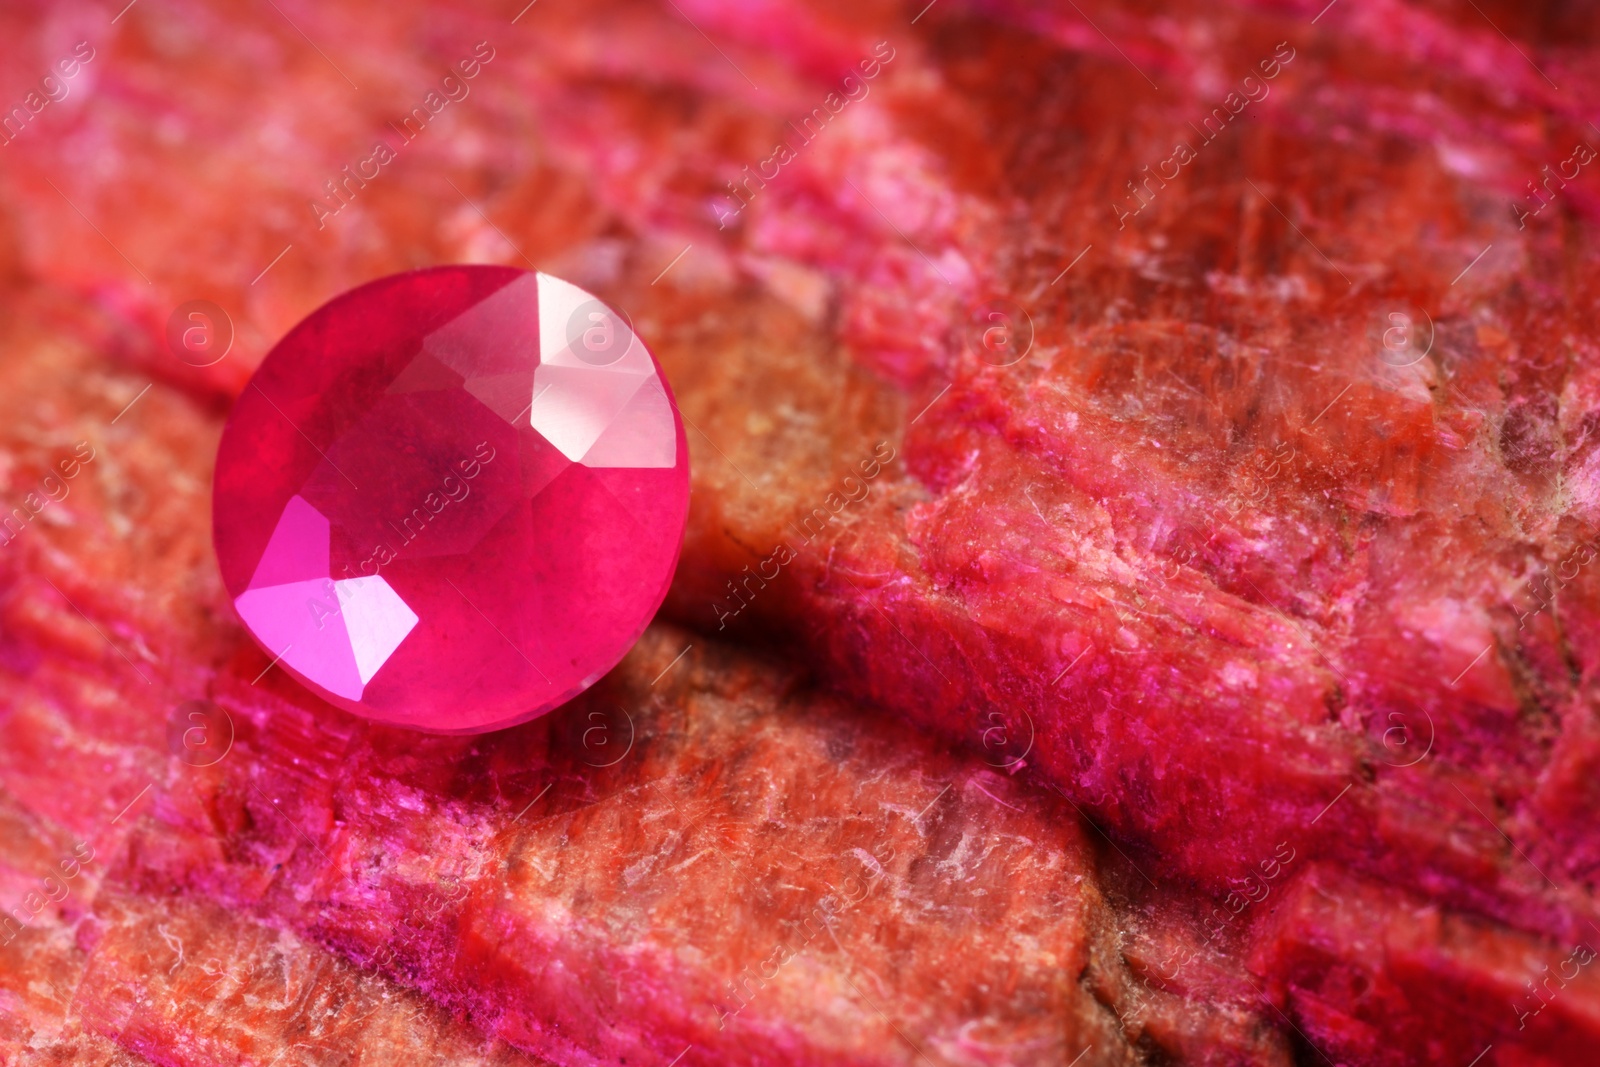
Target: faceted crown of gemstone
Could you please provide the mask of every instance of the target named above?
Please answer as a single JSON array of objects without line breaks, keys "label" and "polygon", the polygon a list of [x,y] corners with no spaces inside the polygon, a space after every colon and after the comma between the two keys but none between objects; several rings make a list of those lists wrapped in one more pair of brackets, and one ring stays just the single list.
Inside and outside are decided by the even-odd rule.
[{"label": "faceted crown of gemstone", "polygon": [[675,567],[688,511],[688,466],[682,423],[658,363],[622,317],[588,293],[555,277],[499,267],[453,265],[392,276],[351,291],[312,313],[273,349],[241,395],[223,433],[215,474],[214,529],[219,565],[238,614],[265,654],[326,700],[362,716],[431,731],[460,732],[498,728],[542,714],[593,684],[636,641],[664,598]]}]

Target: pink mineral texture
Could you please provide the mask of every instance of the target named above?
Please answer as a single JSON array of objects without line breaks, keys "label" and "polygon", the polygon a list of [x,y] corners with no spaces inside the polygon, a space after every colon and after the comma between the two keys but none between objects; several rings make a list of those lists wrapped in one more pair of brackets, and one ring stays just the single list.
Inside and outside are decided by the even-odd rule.
[{"label": "pink mineral texture", "polygon": [[[0,416],[8,543],[0,549],[0,905],[27,918],[0,963],[1,1058],[204,1064],[360,1056],[375,1062],[529,1055],[576,1066],[1134,1064],[1569,1067],[1600,1047],[1600,687],[1600,171],[1600,15],[1591,3],[1502,0],[954,0],[844,4],[799,0],[603,0],[582,4],[168,0],[97,6],[25,0],[0,9],[0,62],[29,118],[0,154]],[[446,323],[377,316],[331,347],[409,350],[376,381],[260,378],[324,458],[249,383],[270,348],[336,295],[400,271],[466,261],[541,270],[595,294],[657,355],[679,405],[694,494],[663,617],[606,678],[539,719],[483,735],[437,736],[356,716],[310,673],[372,700],[423,646],[431,602],[403,579],[485,537],[486,503],[620,455],[643,478],[663,441],[592,435],[623,399],[603,388],[556,420],[526,420],[583,368],[473,364]],[[531,686],[582,612],[553,610],[512,628],[534,578],[449,575],[504,636],[459,604],[474,651],[500,668],[449,674],[451,687]],[[214,566],[210,459],[236,402],[288,457],[260,514],[226,510],[249,536]],[[458,501],[389,449],[368,460],[336,439],[413,424],[445,443],[444,466],[495,449]],[[264,586],[383,579],[319,592],[323,612],[258,642],[240,616],[258,571]],[[173,314],[207,300],[233,320],[229,356],[177,359],[167,343]],[[66,98],[29,110],[24,94],[89,38]],[[312,389],[363,393],[359,426],[320,422]],[[475,317],[486,337],[522,338],[498,304]],[[371,512],[338,505],[382,490],[390,471],[408,481]],[[231,979],[205,972],[211,958],[265,961]],[[65,884],[60,865],[82,841],[96,858]],[[462,282],[456,318],[493,296]]]}]

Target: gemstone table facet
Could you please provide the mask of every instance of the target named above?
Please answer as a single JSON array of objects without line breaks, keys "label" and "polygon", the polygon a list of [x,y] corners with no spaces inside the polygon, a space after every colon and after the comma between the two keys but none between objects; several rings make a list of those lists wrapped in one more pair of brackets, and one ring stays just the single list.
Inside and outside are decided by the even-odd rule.
[{"label": "gemstone table facet", "polygon": [[619,660],[651,620],[670,584],[687,516],[688,466],[683,426],[660,367],[624,318],[579,288],[548,275],[501,267],[451,266],[391,276],[350,291],[313,312],[272,349],[237,402],[222,436],[215,475],[214,539],[224,582],[249,633],[276,663],[329,702],[368,718],[441,733],[505,727],[547,711],[587,688]]}]

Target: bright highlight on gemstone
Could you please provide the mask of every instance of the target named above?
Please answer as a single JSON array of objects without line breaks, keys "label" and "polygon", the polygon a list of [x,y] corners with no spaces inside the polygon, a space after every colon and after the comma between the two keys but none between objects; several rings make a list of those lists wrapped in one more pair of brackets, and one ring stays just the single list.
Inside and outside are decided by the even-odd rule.
[{"label": "bright highlight on gemstone", "polygon": [[219,566],[240,618],[269,657],[320,696],[359,715],[427,730],[454,732],[499,728],[541,714],[587,688],[620,659],[659,608],[675,567],[687,511],[689,470],[682,424],[659,366],[625,320],[590,294],[558,278],[499,267],[457,266],[393,275],[347,293],[312,313],[273,349],[239,398],[222,437],[215,476],[214,527]]}]

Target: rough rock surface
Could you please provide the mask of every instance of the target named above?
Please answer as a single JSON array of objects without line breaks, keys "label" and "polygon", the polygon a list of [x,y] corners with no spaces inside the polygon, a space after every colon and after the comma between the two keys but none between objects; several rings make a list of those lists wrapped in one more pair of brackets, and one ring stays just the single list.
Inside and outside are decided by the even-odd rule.
[{"label": "rough rock surface", "polygon": [[[2,14],[7,68],[42,71],[82,37],[96,43],[67,100],[44,108],[6,152],[6,277],[28,287],[35,320],[122,360],[120,378],[96,374],[92,405],[60,399],[58,343],[49,334],[14,341],[37,377],[33,407],[17,402],[6,490],[12,498],[83,439],[75,424],[105,431],[88,472],[143,511],[49,506],[4,557],[11,670],[35,672],[56,658],[123,671],[95,697],[74,696],[104,731],[125,731],[121,683],[133,677],[94,629],[181,693],[201,694],[229,658],[200,540],[166,574],[152,566],[204,488],[200,467],[123,477],[180,401],[157,388],[107,426],[152,376],[223,403],[266,345],[314,304],[378,273],[450,259],[535,263],[599,291],[653,338],[690,422],[696,478],[691,531],[672,611],[683,623],[739,640],[770,639],[858,705],[936,730],[998,763],[1026,755],[1025,793],[1059,791],[1113,840],[1122,953],[1145,986],[1203,998],[1211,983],[1255,983],[1269,1028],[1304,1060],[1564,1062],[1600,1039],[1600,1002],[1587,969],[1551,992],[1579,944],[1597,945],[1596,23],[1577,5],[941,3],[918,13],[886,4],[608,4],[451,16],[390,4],[293,11],[140,4],[113,26],[99,7],[13,6]],[[470,96],[447,107],[321,227],[311,201],[482,40],[492,43]],[[212,368],[180,366],[161,346],[171,308],[188,298],[218,300],[234,316],[237,352]],[[45,733],[23,733],[7,787],[74,826],[103,813],[63,790]],[[843,75],[888,43],[869,93],[840,106],[774,177],[743,186]],[[1005,367],[980,349],[989,298],[1009,300],[1011,344],[1030,350]],[[99,769],[117,797],[149,780],[127,748]],[[87,616],[44,609],[49,576]]]},{"label": "rough rock surface", "polygon": [[[911,1064],[1143,1063],[1156,1053],[1191,1063],[1290,1063],[1291,1046],[1235,953],[1214,958],[1194,994],[1144,993],[1122,950],[1127,922],[1109,896],[1135,873],[1064,802],[889,720],[815,694],[794,670],[666,626],[653,629],[612,677],[562,712],[514,730],[476,737],[424,737],[358,720],[313,698],[266,662],[233,619],[206,548],[207,468],[219,427],[217,415],[163,385],[144,398],[146,423],[83,419],[86,451],[68,492],[7,546],[0,653],[0,885],[13,918],[0,933],[0,1047],[7,1063],[460,1063]],[[37,323],[47,309],[21,294],[6,333],[4,452],[31,475],[74,447],[64,411],[96,412],[119,373],[90,350],[57,341]]]}]

